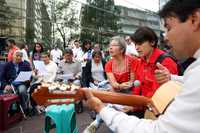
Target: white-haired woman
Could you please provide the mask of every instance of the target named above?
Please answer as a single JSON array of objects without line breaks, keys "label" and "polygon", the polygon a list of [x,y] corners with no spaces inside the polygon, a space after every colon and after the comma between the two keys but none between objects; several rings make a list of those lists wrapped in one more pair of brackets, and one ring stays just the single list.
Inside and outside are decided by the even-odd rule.
[{"label": "white-haired woman", "polygon": [[[114,91],[120,92],[123,93],[132,93],[133,88],[132,84],[134,80],[135,76],[135,72],[138,66],[139,62],[139,61],[136,57],[132,57],[125,54],[126,50],[126,43],[124,39],[124,38],[117,36],[111,38],[109,46],[109,52],[112,59],[111,59],[106,63],[105,67],[105,71],[107,75],[107,77]],[[98,114],[96,120],[91,123],[86,129],[84,132],[85,133],[94,133],[99,126],[101,122],[99,121],[102,121]],[[119,110],[123,111],[127,113],[131,111],[132,111],[133,108],[132,107],[116,105],[110,105],[113,107]]]}]

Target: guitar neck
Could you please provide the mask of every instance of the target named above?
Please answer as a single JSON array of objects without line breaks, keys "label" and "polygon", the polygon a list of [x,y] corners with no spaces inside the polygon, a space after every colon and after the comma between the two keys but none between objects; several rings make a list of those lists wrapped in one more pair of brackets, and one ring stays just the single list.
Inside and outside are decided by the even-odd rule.
[{"label": "guitar neck", "polygon": [[[107,103],[118,104],[132,106],[147,106],[151,101],[150,99],[145,97],[141,96],[132,95],[119,93],[111,92],[104,91],[92,90],[93,95],[101,100],[102,102]],[[42,87],[32,94],[32,96],[37,103],[37,104],[42,105],[56,104],[60,104],[65,103],[65,100],[62,99],[69,99],[69,98],[74,99],[74,102],[78,100],[81,100],[85,98],[84,93],[85,92],[81,89],[79,90],[75,93],[50,93],[48,89],[48,87]],[[60,99],[61,99],[63,100],[58,100]],[[57,100],[55,100],[56,98]],[[68,100],[67,102],[69,102]]]},{"label": "guitar neck", "polygon": [[99,91],[93,90],[92,92],[95,97],[99,98],[102,102],[107,103],[118,104],[130,106],[147,106],[150,101],[152,101],[148,98],[141,96],[134,95],[128,94],[117,93],[113,92]]}]

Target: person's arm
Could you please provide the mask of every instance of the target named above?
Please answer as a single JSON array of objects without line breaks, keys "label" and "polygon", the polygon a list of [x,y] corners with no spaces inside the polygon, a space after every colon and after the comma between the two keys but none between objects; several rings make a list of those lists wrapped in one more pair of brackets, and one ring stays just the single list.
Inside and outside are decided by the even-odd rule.
[{"label": "person's arm", "polygon": [[49,76],[48,81],[49,82],[53,82],[55,80],[58,68],[57,66],[54,62],[50,62],[52,63],[51,70],[51,75],[46,75],[44,76]]},{"label": "person's arm", "polygon": [[80,62],[76,62],[77,66],[76,64],[77,69],[76,67],[77,71],[76,75],[75,73],[75,78],[76,78],[80,79],[82,71],[81,64]]},{"label": "person's arm", "polygon": [[183,81],[183,76],[180,76],[171,74],[171,75],[170,79],[174,81],[178,81],[182,83]]},{"label": "person's arm", "polygon": [[109,72],[109,74],[107,71],[107,77],[111,86],[116,89],[120,89],[120,85],[116,80],[113,73]]},{"label": "person's arm", "polygon": [[86,89],[85,91],[85,95],[87,100],[87,105],[92,109],[99,113],[99,114],[109,128],[116,133],[161,133],[159,132],[154,132],[155,128],[155,127],[152,120],[141,120],[134,116],[129,116],[126,114],[120,111],[117,111],[114,109],[104,105],[98,98],[94,97],[90,90]]},{"label": "person's arm", "polygon": [[179,81],[179,82],[183,82],[183,76],[180,76],[172,74],[170,72],[166,67],[159,63],[156,64],[158,68],[159,69],[155,70],[155,75],[157,82],[161,84],[165,83],[170,80]]},{"label": "person's arm", "polygon": [[115,132],[118,133],[189,133],[187,132],[198,133],[200,130],[200,128],[198,124],[200,123],[200,119],[199,118],[200,114],[199,110],[200,106],[200,102],[199,98],[200,94],[200,87],[199,85],[200,79],[196,77],[199,77],[200,69],[195,68],[195,69],[187,73],[185,73],[184,78],[184,83],[182,87],[182,91],[175,98],[173,102],[169,105],[164,114],[159,116],[157,120],[153,120],[139,119],[133,116],[129,116],[123,113],[116,111],[116,110],[105,107],[103,103],[98,99],[91,96],[89,98],[88,94],[85,94],[87,99],[87,103],[89,107],[97,111],[100,115],[103,120],[106,124],[108,126]]},{"label": "person's arm", "polygon": [[116,111],[115,109],[107,107],[103,107],[99,113],[101,117],[108,126],[113,132],[120,133],[159,133],[154,131],[156,127],[154,123],[156,123],[155,122],[151,120],[147,120],[143,119],[142,120],[134,116],[129,116],[126,114],[122,112]]}]

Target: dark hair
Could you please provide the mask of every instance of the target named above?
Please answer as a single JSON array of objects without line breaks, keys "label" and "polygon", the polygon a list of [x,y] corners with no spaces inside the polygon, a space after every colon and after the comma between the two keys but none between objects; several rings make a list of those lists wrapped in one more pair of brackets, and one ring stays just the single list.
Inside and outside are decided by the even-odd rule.
[{"label": "dark hair", "polygon": [[44,49],[41,43],[35,43],[33,50],[32,57],[33,58],[35,53],[38,52],[36,50],[36,46],[37,44],[40,45],[41,49],[40,53],[41,53],[45,50]]},{"label": "dark hair", "polygon": [[159,16],[163,18],[170,17],[177,17],[181,22],[185,22],[188,19],[189,15],[190,15],[196,10],[200,8],[200,1],[198,0],[171,0],[167,2],[161,10],[160,12],[159,10]]},{"label": "dark hair", "polygon": [[83,41],[82,48],[83,52],[87,52],[87,51],[92,49],[90,48],[91,49],[87,49],[86,50],[85,45],[89,44],[92,45],[91,41],[87,39]]},{"label": "dark hair", "polygon": [[153,43],[154,41],[154,46],[152,47],[157,47],[158,39],[157,35],[156,34],[151,28],[147,27],[141,27],[137,29],[135,33],[130,36],[132,41],[133,41],[137,44],[141,44],[145,42],[146,41],[152,42]]},{"label": "dark hair", "polygon": [[77,42],[79,43],[79,40],[75,39],[77,40],[74,40],[74,43]]},{"label": "dark hair", "polygon": [[16,45],[16,43],[14,39],[7,39],[7,42],[11,43],[15,45]]},{"label": "dark hair", "polygon": [[93,59],[96,55],[98,55],[102,57],[102,55],[101,51],[97,50],[98,51],[93,51],[92,56]]},{"label": "dark hair", "polygon": [[41,56],[46,56],[50,57],[50,53],[47,51],[45,51],[41,53]]},{"label": "dark hair", "polygon": [[69,54],[73,55],[73,53],[72,49],[67,48],[64,52],[64,54]]},{"label": "dark hair", "polygon": [[20,45],[20,49],[24,49],[26,45],[26,44],[23,43]]},{"label": "dark hair", "polygon": [[36,50],[36,46],[37,44],[40,45],[41,49],[40,53],[41,51],[41,54],[44,50],[43,45],[40,43],[35,43],[33,50],[33,53],[38,52]]}]

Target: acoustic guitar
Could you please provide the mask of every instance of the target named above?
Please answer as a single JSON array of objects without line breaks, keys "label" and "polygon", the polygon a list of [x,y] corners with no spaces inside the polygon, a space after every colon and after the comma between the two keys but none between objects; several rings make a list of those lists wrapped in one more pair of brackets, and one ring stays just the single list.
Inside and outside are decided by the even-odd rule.
[{"label": "acoustic guitar", "polygon": [[[181,88],[181,83],[174,81],[169,81],[158,88],[154,95],[151,99],[143,96],[133,95],[129,94],[125,94],[113,92],[101,91],[95,90],[91,90],[91,91],[95,97],[99,98],[102,102],[107,103],[119,104],[123,105],[132,106],[138,106],[147,108],[152,111],[155,115],[159,115],[163,113],[168,105],[172,102],[175,96],[180,92]],[[75,102],[80,100],[85,99],[84,88],[78,88],[73,87],[73,91],[66,90],[64,91],[56,90],[52,91],[48,85],[41,85],[32,95],[33,99],[37,102],[38,105],[44,105],[46,106],[52,104],[64,104],[75,103]]]}]

